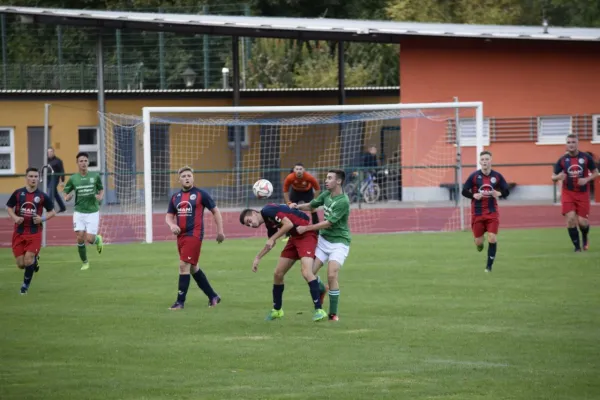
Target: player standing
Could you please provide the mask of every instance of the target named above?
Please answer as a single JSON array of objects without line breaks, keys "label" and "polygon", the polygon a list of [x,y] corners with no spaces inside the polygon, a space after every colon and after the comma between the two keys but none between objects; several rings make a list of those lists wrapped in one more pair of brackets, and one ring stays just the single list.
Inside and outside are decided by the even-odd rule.
[{"label": "player standing", "polygon": [[179,179],[182,189],[171,198],[165,220],[172,233],[177,236],[177,244],[179,255],[179,275],[177,300],[169,309],[174,310],[180,310],[184,308],[191,275],[208,298],[208,307],[213,307],[220,303],[221,299],[211,286],[205,274],[198,266],[204,232],[203,212],[207,209],[212,212],[217,228],[217,242],[222,243],[225,239],[221,214],[214,201],[207,192],[194,186],[193,170],[186,165],[178,171]]},{"label": "player standing", "polygon": [[554,167],[554,173],[552,177],[553,182],[563,181],[561,195],[562,214],[565,216],[569,235],[576,252],[581,251],[582,246],[580,245],[579,234],[577,227],[581,230],[583,245],[583,250],[588,250],[589,246],[588,241],[589,226],[590,198],[588,187],[589,182],[593,181],[599,174],[598,169],[592,157],[588,154],[578,150],[578,141],[577,136],[573,134],[568,134],[566,141],[566,145],[567,153],[558,160]]},{"label": "player standing", "polygon": [[[18,268],[24,269],[24,281],[19,292],[23,295],[27,294],[34,272],[38,272],[37,257],[41,248],[43,223],[56,215],[52,200],[49,196],[38,189],[39,177],[39,169],[30,167],[26,171],[26,186],[14,191],[6,204],[8,214],[14,222],[14,231],[12,239],[12,250]],[[44,208],[47,212],[46,216],[42,216]]]},{"label": "player standing", "polygon": [[309,217],[300,211],[292,209],[286,205],[268,204],[259,211],[251,209],[244,209],[240,215],[240,224],[257,229],[264,223],[266,225],[268,239],[265,246],[255,257],[252,268],[253,272],[257,272],[260,261],[275,245],[276,241],[284,236],[289,232],[291,237],[282,251],[274,272],[273,297],[273,308],[266,320],[275,320],[283,317],[284,313],[282,308],[284,285],[284,277],[297,260],[301,260],[301,273],[308,284],[310,293],[315,309],[313,316],[313,321],[320,321],[326,318],[327,314],[322,308],[321,304],[319,283],[312,270],[313,261],[317,242],[317,236],[315,232],[297,233],[297,227],[309,225]]},{"label": "player standing", "polygon": [[349,254],[351,237],[348,221],[350,213],[350,201],[347,195],[342,190],[345,179],[345,172],[341,170],[329,170],[325,182],[326,190],[308,204],[291,204],[290,207],[313,212],[320,207],[324,206],[324,221],[313,225],[296,227],[298,234],[306,232],[319,231],[318,242],[312,271],[316,275],[324,263],[328,262],[327,269],[330,308],[329,313],[329,320],[338,321],[338,308],[340,291],[338,278],[339,272]]},{"label": "player standing", "polygon": [[497,237],[499,226],[499,215],[497,199],[501,197],[507,198],[509,194],[509,188],[507,183],[503,176],[496,171],[492,170],[492,154],[488,151],[484,151],[480,153],[480,162],[481,168],[470,175],[463,186],[462,195],[467,198],[471,199],[472,229],[474,237],[474,241],[478,251],[482,251],[484,247],[484,235],[487,231],[488,247],[488,252],[486,272],[491,272],[496,255],[497,247]]},{"label": "player standing", "polygon": [[76,157],[78,168],[78,173],[72,174],[64,188],[65,200],[68,201],[75,195],[75,210],[73,216],[73,224],[76,235],[79,255],[82,262],[81,270],[87,270],[89,266],[86,249],[86,242],[90,244],[95,244],[99,254],[102,253],[103,247],[102,236],[97,234],[100,220],[99,211],[99,203],[103,200],[104,190],[99,173],[88,170],[89,164],[89,155],[85,152],[79,152]]},{"label": "player standing", "polygon": [[[306,203],[310,203],[313,199],[319,195],[320,187],[319,183],[316,178],[306,171],[302,163],[296,163],[293,170],[285,179],[283,185],[284,197],[286,204],[294,203],[299,204]],[[320,221],[317,212],[312,212],[312,223],[316,224]]]}]

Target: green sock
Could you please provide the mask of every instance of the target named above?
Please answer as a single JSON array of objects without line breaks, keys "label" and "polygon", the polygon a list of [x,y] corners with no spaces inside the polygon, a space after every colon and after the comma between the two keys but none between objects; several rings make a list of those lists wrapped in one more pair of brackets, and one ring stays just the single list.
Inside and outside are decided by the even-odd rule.
[{"label": "green sock", "polygon": [[86,249],[85,243],[79,244],[78,242],[78,251],[80,258],[83,263],[87,263],[88,262],[87,258]]},{"label": "green sock", "polygon": [[321,280],[319,276],[317,276],[317,280],[319,285],[319,289],[321,293],[325,292],[326,291],[326,287],[325,286]]},{"label": "green sock", "polygon": [[329,314],[331,315],[335,314],[336,316],[338,313],[338,308],[339,296],[340,292],[339,289],[335,289],[337,290],[329,290]]}]

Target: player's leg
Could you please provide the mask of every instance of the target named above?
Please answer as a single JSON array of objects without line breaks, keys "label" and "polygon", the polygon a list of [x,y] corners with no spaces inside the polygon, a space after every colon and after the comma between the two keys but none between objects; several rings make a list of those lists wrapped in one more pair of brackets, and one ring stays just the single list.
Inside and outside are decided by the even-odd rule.
[{"label": "player's leg", "polygon": [[338,322],[340,289],[339,284],[339,272],[349,254],[349,246],[339,243],[331,245],[332,249],[329,256],[328,269],[329,299],[329,320]]},{"label": "player's leg", "polygon": [[78,253],[82,262],[81,270],[86,270],[89,268],[85,240],[86,242],[85,219],[84,214],[75,211],[73,214],[73,224],[76,237]]},{"label": "player's leg", "polygon": [[187,236],[181,236],[177,238],[177,243],[179,255],[179,270],[178,289],[176,302],[170,307],[170,310],[180,310],[184,308],[185,303],[190,281],[191,266],[197,264],[199,255],[199,248],[194,241],[198,241],[198,239]]},{"label": "player's leg", "polygon": [[99,211],[94,213],[84,214],[87,236],[86,234],[86,239],[88,243],[95,245],[99,254],[101,254],[103,250],[103,239],[101,235],[97,234],[99,226],[99,218],[100,220]]},{"label": "player's leg", "polygon": [[474,238],[474,243],[477,249],[480,253],[483,249],[484,243],[485,225],[482,217],[478,216],[473,216],[472,226],[472,230]]},{"label": "player's leg", "polygon": [[488,243],[488,253],[486,269],[487,272],[491,272],[494,261],[496,256],[497,248],[497,235],[499,227],[499,221],[496,217],[486,222],[486,227]]},{"label": "player's leg", "polygon": [[27,294],[35,271],[36,263],[36,252],[27,251],[23,256],[24,272],[24,278],[23,283],[20,290],[21,294]]},{"label": "player's leg", "polygon": [[581,251],[580,241],[578,227],[577,229],[578,223],[578,218],[575,210],[565,212],[565,218],[569,235],[570,238],[574,246],[574,249],[576,252]]},{"label": "player's leg", "polygon": [[273,289],[272,288],[273,303],[273,307],[270,313],[267,315],[266,320],[275,320],[283,317],[284,313],[282,308],[284,287],[284,278],[286,274],[291,268],[297,259],[287,258],[283,256],[283,251],[274,270]]},{"label": "player's leg", "polygon": [[191,274],[193,278],[196,282],[198,286],[208,298],[208,306],[213,307],[220,303],[221,299],[219,295],[215,292],[202,269],[197,265],[201,253],[202,241],[196,238],[195,242],[190,240],[190,245],[198,248],[194,250],[194,254],[198,254],[195,258],[196,262],[192,264],[191,270]]},{"label": "player's leg", "polygon": [[582,192],[584,193],[580,193],[580,198],[576,205],[577,222],[582,235],[582,248],[585,252],[589,249],[588,236],[590,228],[589,223],[590,201],[589,196],[587,192]]},{"label": "player's leg", "polygon": [[[12,248],[13,254],[15,258],[15,262],[18,268],[22,270],[26,268],[27,264],[25,262],[25,245],[26,243],[23,236],[14,231],[12,239]],[[20,292],[22,295],[27,294],[27,289],[23,290],[23,285]]]},{"label": "player's leg", "polygon": [[318,273],[322,266],[326,263],[329,258],[329,250],[326,244],[328,243],[323,237],[319,235],[318,238],[317,247],[315,250],[315,258],[313,264],[313,274],[316,276],[319,283],[320,295],[320,299],[322,305],[327,292],[328,288],[322,281],[319,276]]},{"label": "player's leg", "polygon": [[322,310],[321,297],[321,291],[319,283],[313,271],[313,266],[316,248],[317,246],[317,236],[314,232],[310,232],[299,237],[292,238],[288,244],[290,245],[290,254],[294,253],[296,258],[301,260],[301,271],[302,275],[308,284],[310,296],[315,310],[313,317],[313,321],[319,321],[325,319],[327,316],[326,312]]}]

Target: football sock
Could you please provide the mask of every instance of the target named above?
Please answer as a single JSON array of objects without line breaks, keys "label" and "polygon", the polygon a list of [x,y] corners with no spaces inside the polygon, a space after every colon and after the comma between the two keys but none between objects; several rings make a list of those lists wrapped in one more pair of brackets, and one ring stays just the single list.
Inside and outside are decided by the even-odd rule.
[{"label": "football sock", "polygon": [[568,232],[572,242],[575,247],[576,250],[580,250],[579,233],[577,228],[576,227],[574,228],[568,228]]},{"label": "football sock", "polygon": [[340,291],[339,289],[332,290],[330,289],[328,293],[329,297],[329,315],[337,315],[338,311],[338,307]]},{"label": "football sock", "polygon": [[178,291],[177,302],[183,304],[185,301],[190,282],[190,275],[188,274],[180,274],[179,276]]},{"label": "football sock", "polygon": [[78,251],[80,258],[83,263],[87,263],[88,262],[85,243],[78,243]]},{"label": "football sock", "polygon": [[317,278],[309,282],[308,283],[310,292],[314,305],[315,309],[319,309],[323,307],[322,306],[320,300],[320,296],[321,290],[320,292],[319,284]]},{"label": "football sock", "polygon": [[204,293],[209,299],[211,299],[217,296],[210,284],[206,276],[200,268],[199,268],[197,272],[192,275],[198,286]]},{"label": "football sock", "polygon": [[273,309],[277,310],[281,310],[282,306],[282,300],[284,288],[284,284],[274,284],[272,294],[273,292]]},{"label": "football sock", "polygon": [[590,229],[589,225],[587,226],[580,226],[580,228],[582,235],[582,241],[584,246],[587,245],[588,239],[588,234]]},{"label": "football sock", "polygon": [[320,278],[321,277],[317,276],[317,279],[319,286],[320,293],[322,293],[326,291],[326,288],[324,284]]},{"label": "football sock", "polygon": [[488,246],[488,254],[487,267],[490,268],[492,267],[496,254],[497,247],[497,243],[489,243]]},{"label": "football sock", "polygon": [[33,277],[34,272],[35,268],[35,263],[31,265],[26,267],[24,273],[24,283],[23,281],[24,286],[29,287],[30,284]]}]

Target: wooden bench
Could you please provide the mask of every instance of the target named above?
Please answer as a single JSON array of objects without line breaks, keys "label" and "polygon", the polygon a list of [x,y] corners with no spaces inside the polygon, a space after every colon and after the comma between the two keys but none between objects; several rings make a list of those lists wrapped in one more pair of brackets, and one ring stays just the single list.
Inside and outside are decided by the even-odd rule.
[{"label": "wooden bench", "polygon": [[[439,187],[447,189],[449,192],[449,198],[450,202],[455,200],[457,195],[461,195],[457,193],[458,185],[455,183],[442,183]],[[509,189],[511,192],[517,185],[517,183],[511,182],[512,183],[508,183]],[[503,199],[505,198],[500,198]]]}]

